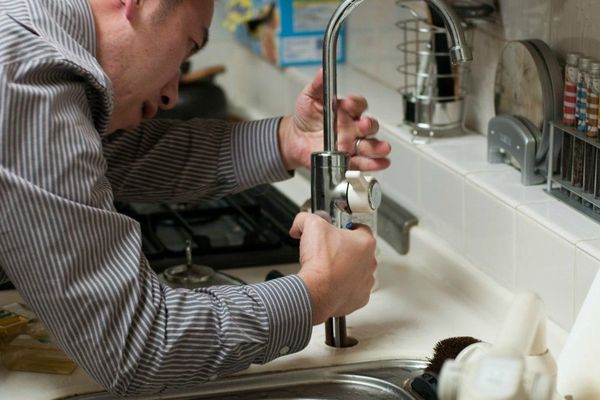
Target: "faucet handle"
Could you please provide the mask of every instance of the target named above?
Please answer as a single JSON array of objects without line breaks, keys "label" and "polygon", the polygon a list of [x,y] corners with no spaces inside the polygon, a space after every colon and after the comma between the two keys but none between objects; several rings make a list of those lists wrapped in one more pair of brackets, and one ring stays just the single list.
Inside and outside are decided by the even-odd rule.
[{"label": "faucet handle", "polygon": [[374,213],[380,205],[382,200],[382,192],[380,184],[374,177],[365,175],[360,171],[349,171],[351,170],[345,172],[345,177],[348,184],[346,194],[348,207],[352,213]]}]

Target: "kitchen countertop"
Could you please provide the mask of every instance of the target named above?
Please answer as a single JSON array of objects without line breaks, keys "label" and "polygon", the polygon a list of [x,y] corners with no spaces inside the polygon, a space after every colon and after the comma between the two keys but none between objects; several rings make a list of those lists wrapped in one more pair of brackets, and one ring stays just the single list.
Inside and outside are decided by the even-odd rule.
[{"label": "kitchen countertop", "polygon": [[[431,356],[433,347],[438,340],[454,336],[473,336],[483,340],[493,342],[509,306],[512,295],[470,264],[435,235],[417,226],[411,230],[411,248],[407,256],[398,255],[387,243],[379,241],[378,287],[367,306],[347,317],[348,333],[359,340],[358,346],[346,349],[336,349],[324,345],[324,329],[322,325],[314,328],[312,338],[306,349],[301,352],[281,358],[262,366],[253,366],[244,373],[293,369],[397,358],[425,358]],[[25,400],[46,400],[97,391],[101,389],[80,368],[68,376],[14,372],[0,366],[0,399]],[[263,281],[268,271],[275,268],[286,274],[297,272],[298,264],[227,270],[250,283]],[[309,195],[309,183],[299,173],[294,178],[274,186],[300,205]],[[566,332],[548,320],[548,345],[553,354],[558,355],[564,344]],[[0,292],[0,305],[19,300],[16,291]]]}]

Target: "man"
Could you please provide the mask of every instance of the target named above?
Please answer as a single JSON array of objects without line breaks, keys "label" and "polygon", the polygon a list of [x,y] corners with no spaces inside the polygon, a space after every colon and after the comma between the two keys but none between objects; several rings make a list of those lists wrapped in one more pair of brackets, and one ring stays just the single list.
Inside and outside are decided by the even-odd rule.
[{"label": "man", "polygon": [[[109,391],[123,395],[142,394],[188,387],[302,349],[310,339],[311,326],[358,309],[367,303],[375,269],[374,240],[366,226],[352,231],[336,229],[317,216],[301,213],[289,233],[300,240],[301,270],[295,275],[256,285],[175,291],[160,284],[141,251],[140,226],[114,210],[113,200],[177,202],[224,195],[261,183],[289,178],[289,171],[309,164],[309,155],[322,145],[322,79],[319,75],[299,96],[294,116],[232,125],[221,121],[194,120],[187,122],[150,120],[159,108],[168,109],[176,104],[179,65],[206,43],[213,10],[212,0],[0,0],[0,239],[0,281],[10,279],[68,355]],[[362,97],[352,97],[339,102],[340,150],[351,151],[356,138],[364,137],[352,162],[354,167],[371,171],[388,166],[389,145],[371,137],[379,129],[376,120],[361,116],[367,105]]]}]

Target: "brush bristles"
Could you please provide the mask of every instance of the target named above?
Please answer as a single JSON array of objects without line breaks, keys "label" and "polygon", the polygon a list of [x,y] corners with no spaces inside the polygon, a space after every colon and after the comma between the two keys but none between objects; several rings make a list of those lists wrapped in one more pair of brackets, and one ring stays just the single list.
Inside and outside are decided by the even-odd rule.
[{"label": "brush bristles", "polygon": [[461,351],[472,344],[480,342],[480,340],[472,337],[465,336],[463,337],[453,337],[442,340],[437,343],[434,348],[433,357],[428,360],[429,364],[425,371],[439,376],[439,374],[444,363],[447,359],[455,359]]}]

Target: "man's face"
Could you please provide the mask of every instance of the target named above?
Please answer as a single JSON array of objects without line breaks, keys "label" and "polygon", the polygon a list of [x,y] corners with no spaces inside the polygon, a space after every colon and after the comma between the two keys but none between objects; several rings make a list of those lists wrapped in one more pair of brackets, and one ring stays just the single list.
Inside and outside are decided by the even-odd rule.
[{"label": "man's face", "polygon": [[102,14],[108,19],[100,20],[96,11],[96,22],[98,34],[98,57],[103,68],[113,84],[114,96],[114,107],[109,131],[137,127],[143,119],[153,118],[159,108],[170,109],[176,104],[178,91],[179,67],[186,59],[204,45],[207,39],[213,12],[213,0],[184,0],[165,15],[161,12],[162,2],[172,0],[113,0],[98,6],[109,12]]}]

